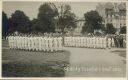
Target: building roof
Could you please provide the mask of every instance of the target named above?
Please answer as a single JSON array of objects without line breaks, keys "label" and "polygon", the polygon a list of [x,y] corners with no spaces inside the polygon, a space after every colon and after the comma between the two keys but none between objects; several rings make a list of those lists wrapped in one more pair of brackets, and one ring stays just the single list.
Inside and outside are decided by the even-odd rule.
[{"label": "building roof", "polygon": [[126,4],[124,3],[120,3],[122,4],[119,4],[118,8],[121,10],[126,10]]},{"label": "building roof", "polygon": [[113,4],[109,2],[110,3],[106,3],[105,6],[106,9],[113,9],[114,8]]}]

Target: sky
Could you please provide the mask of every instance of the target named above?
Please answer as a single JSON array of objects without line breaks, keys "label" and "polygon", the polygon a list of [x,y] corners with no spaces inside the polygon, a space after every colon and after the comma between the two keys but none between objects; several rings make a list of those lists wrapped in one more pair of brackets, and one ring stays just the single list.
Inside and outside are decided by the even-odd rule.
[{"label": "sky", "polygon": [[[37,18],[38,10],[41,4],[45,3],[43,2],[29,2],[31,1],[28,2],[24,1],[26,2],[21,1],[23,2],[17,1],[18,2],[14,1],[9,1],[11,2],[7,1],[4,1],[3,4],[3,10],[7,15],[9,18],[13,12],[14,13],[16,10],[22,10],[32,21],[33,18]],[[96,5],[98,5],[98,3],[94,2],[65,2],[70,5],[72,10],[78,18],[80,18],[84,17],[84,13],[91,11],[91,10],[95,10],[96,9]],[[56,2],[55,4],[57,5],[61,3]]]}]

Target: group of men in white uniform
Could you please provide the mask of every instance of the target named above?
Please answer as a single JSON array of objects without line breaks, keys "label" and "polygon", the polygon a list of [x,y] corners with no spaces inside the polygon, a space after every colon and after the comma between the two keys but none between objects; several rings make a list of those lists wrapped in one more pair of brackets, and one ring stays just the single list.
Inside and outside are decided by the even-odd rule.
[{"label": "group of men in white uniform", "polygon": [[[17,49],[33,51],[49,51],[53,52],[54,51],[63,50],[63,41],[62,37],[58,36],[53,36],[37,35],[39,36],[35,35],[11,35],[7,37],[8,39],[8,41],[10,49]],[[115,45],[114,42],[113,38],[108,37],[104,36],[105,37],[101,36],[82,36],[84,37],[76,36],[74,37],[72,36],[68,37],[64,37],[64,46],[67,47],[78,47],[93,48],[110,48]]]},{"label": "group of men in white uniform", "polygon": [[35,51],[51,51],[51,52],[55,51],[62,50],[62,38],[60,37],[52,37],[48,36],[50,37],[42,36],[25,36],[27,35],[21,36],[12,36],[14,35],[8,37],[8,41],[10,49],[16,49],[27,50],[32,51],[30,50]]},{"label": "group of men in white uniform", "polygon": [[111,46],[114,46],[114,42],[113,38],[109,38],[105,36],[106,37],[98,36],[88,36],[84,37],[65,37],[65,46],[72,47],[80,47],[93,48],[104,48],[102,49],[107,48],[111,48]]}]

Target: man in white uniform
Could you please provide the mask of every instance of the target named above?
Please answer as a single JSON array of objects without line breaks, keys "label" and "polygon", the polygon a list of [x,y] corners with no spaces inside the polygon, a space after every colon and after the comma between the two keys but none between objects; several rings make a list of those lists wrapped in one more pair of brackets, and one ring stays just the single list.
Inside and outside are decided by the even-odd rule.
[{"label": "man in white uniform", "polygon": [[8,36],[8,42],[10,50],[11,48],[11,35]]},{"label": "man in white uniform", "polygon": [[39,51],[42,51],[42,40],[40,35],[39,38]]},{"label": "man in white uniform", "polygon": [[40,51],[40,45],[41,47],[40,42],[40,37],[38,33],[37,40],[37,51]]},{"label": "man in white uniform", "polygon": [[25,45],[24,50],[27,50],[27,38],[25,34],[24,39],[24,47]]},{"label": "man in white uniform", "polygon": [[15,34],[15,49],[17,49],[17,36]]},{"label": "man in white uniform", "polygon": [[98,37],[96,35],[95,42],[95,47],[98,48]]},{"label": "man in white uniform", "polygon": [[17,35],[17,42],[16,40],[17,45],[17,49],[19,49],[19,35]]},{"label": "man in white uniform", "polygon": [[46,50],[47,51],[49,51],[49,47],[48,40],[49,42],[48,37],[46,37],[45,41],[46,39],[46,46],[45,44]]},{"label": "man in white uniform", "polygon": [[83,37],[81,35],[80,40],[80,47],[83,47]]},{"label": "man in white uniform", "polygon": [[36,36],[34,34],[33,39],[33,50],[36,51]]},{"label": "man in white uniform", "polygon": [[34,51],[34,45],[33,38],[33,34],[31,34],[30,41],[31,41],[30,43],[31,47],[30,45],[32,51]]},{"label": "man in white uniform", "polygon": [[44,44],[44,48],[43,48],[45,52],[47,49],[47,37],[45,35],[43,39]]},{"label": "man in white uniform", "polygon": [[53,52],[52,51],[52,40],[50,36],[49,35],[48,41],[49,39],[48,43],[49,47],[49,51]]},{"label": "man in white uniform", "polygon": [[12,49],[12,35],[9,36],[9,41],[10,49]]},{"label": "man in white uniform", "polygon": [[86,48],[88,48],[88,36],[86,36]]},{"label": "man in white uniform", "polygon": [[54,46],[56,52],[58,49],[58,38],[56,36],[54,39]]},{"label": "man in white uniform", "polygon": [[22,39],[21,34],[19,34],[19,43],[18,41],[19,45],[19,49],[21,49],[21,42],[22,41],[21,37]]},{"label": "man in white uniform", "polygon": [[68,38],[69,42],[68,40],[68,45],[71,46],[71,42],[70,44],[71,41],[69,36]]},{"label": "man in white uniform", "polygon": [[21,49],[23,49],[23,36],[22,34],[20,38],[21,40],[20,39]]},{"label": "man in white uniform", "polygon": [[112,36],[112,47],[114,47],[115,46],[114,39]]},{"label": "man in white uniform", "polygon": [[107,44],[106,37],[104,37],[103,40],[104,50],[107,46]]},{"label": "man in white uniform", "polygon": [[59,40],[59,44],[60,50],[63,50],[62,43],[62,37],[60,37]]},{"label": "man in white uniform", "polygon": [[109,50],[111,47],[111,38],[109,38],[107,40]]},{"label": "man in white uniform", "polygon": [[76,37],[74,37],[74,46],[77,47],[77,44]]},{"label": "man in white uniform", "polygon": [[63,38],[65,39],[64,42],[66,47],[67,45],[67,37]]},{"label": "man in white uniform", "polygon": [[90,48],[90,36],[88,36],[88,48]]},{"label": "man in white uniform", "polygon": [[102,48],[103,48],[103,44],[102,37],[103,36],[99,37],[99,47]]},{"label": "man in white uniform", "polygon": [[40,37],[36,36],[36,51],[40,50],[39,49],[39,38]]},{"label": "man in white uniform", "polygon": [[98,48],[102,48],[102,39],[99,35],[98,38]]},{"label": "man in white uniform", "polygon": [[92,46],[92,39],[90,35],[89,40],[89,45],[90,43],[89,48],[93,47]]},{"label": "man in white uniform", "polygon": [[26,34],[25,35],[25,50],[28,50],[28,42],[27,44],[28,40],[27,38],[28,38]]},{"label": "man in white uniform", "polygon": [[87,47],[87,39],[88,38],[84,37],[84,47]]},{"label": "man in white uniform", "polygon": [[31,35],[29,35],[28,38],[28,50],[31,51]]},{"label": "man in white uniform", "polygon": [[19,40],[19,49],[22,49],[22,37],[20,33]]},{"label": "man in white uniform", "polygon": [[51,51],[53,52],[54,51],[54,47],[53,40],[54,42],[54,37],[51,38],[51,44],[52,42],[51,47]]},{"label": "man in white uniform", "polygon": [[16,49],[16,36],[14,34],[13,39],[13,45],[14,47],[12,48]]},{"label": "man in white uniform", "polygon": [[44,37],[41,37],[42,41],[41,43],[42,45],[42,50],[45,51],[45,42]]}]

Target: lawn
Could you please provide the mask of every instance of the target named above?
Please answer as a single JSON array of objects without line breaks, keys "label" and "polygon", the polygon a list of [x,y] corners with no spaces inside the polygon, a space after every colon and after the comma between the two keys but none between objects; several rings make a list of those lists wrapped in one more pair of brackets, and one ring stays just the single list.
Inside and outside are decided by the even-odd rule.
[{"label": "lawn", "polygon": [[123,50],[115,50],[110,52],[120,55],[118,56],[120,56],[124,58],[125,59],[121,61],[125,62],[123,63],[126,64],[126,49],[121,49]]},{"label": "lawn", "polygon": [[49,52],[34,52],[30,51],[16,50],[3,49],[2,54],[2,76],[5,77],[61,77],[65,76],[65,74],[64,67],[68,65],[69,63],[70,52],[66,51],[60,51],[51,53]]}]

